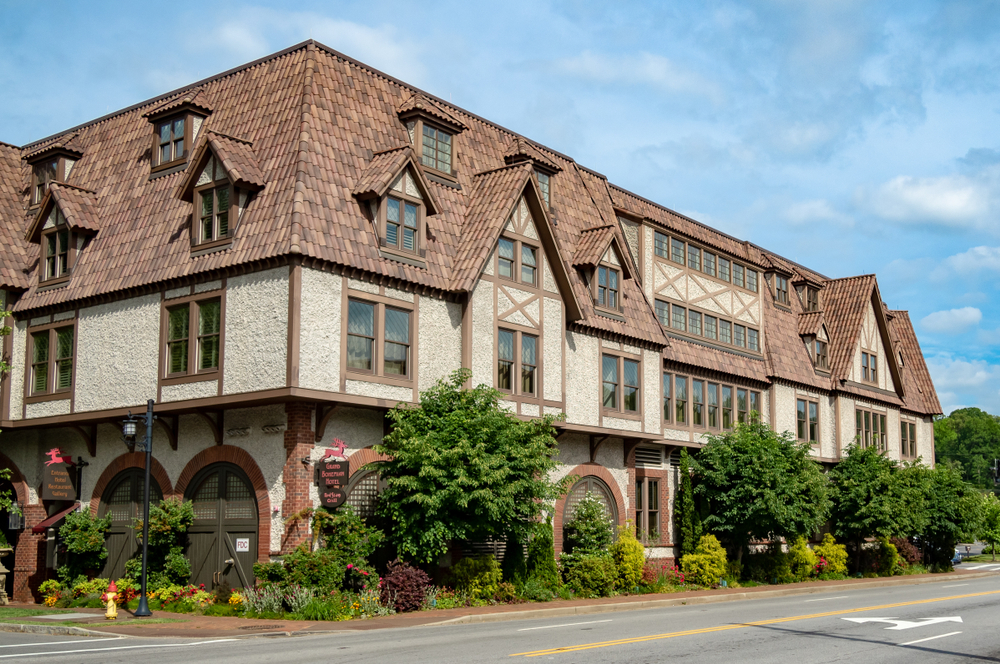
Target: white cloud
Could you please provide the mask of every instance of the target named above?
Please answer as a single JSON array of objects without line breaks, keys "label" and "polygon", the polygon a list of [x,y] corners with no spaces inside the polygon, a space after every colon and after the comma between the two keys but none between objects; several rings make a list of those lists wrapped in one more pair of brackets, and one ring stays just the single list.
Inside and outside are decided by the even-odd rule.
[{"label": "white cloud", "polygon": [[553,65],[557,71],[580,78],[604,84],[618,85],[622,84],[648,86],[668,93],[687,93],[705,97],[716,103],[722,103],[724,95],[720,88],[698,74],[682,68],[666,57],[646,52],[615,57],[585,51],[578,56],[556,60]]},{"label": "white cloud", "polygon": [[965,252],[948,257],[944,262],[947,267],[959,273],[967,273],[988,270],[1000,271],[1000,247],[979,246],[971,248]]},{"label": "white cloud", "polygon": [[985,222],[984,218],[990,209],[990,189],[985,183],[963,176],[950,176],[921,178],[909,176],[898,176],[873,189],[860,187],[855,196],[856,203],[885,219],[907,223],[936,223],[951,227],[975,227]]},{"label": "white cloud", "polygon": [[964,331],[970,327],[978,324],[982,319],[982,312],[976,307],[963,307],[961,308],[935,312],[924,317],[921,321],[921,325],[930,332],[949,334],[956,334]]},{"label": "white cloud", "polygon": [[1000,412],[1000,392],[994,387],[1000,383],[1000,366],[981,360],[969,360],[945,356],[928,358],[927,363],[943,411],[946,415],[958,408],[975,406],[993,413]]},{"label": "white cloud", "polygon": [[796,225],[814,222],[831,222],[851,226],[853,225],[853,219],[846,215],[835,210],[829,202],[824,199],[815,199],[792,204],[785,210],[784,215],[787,220]]}]

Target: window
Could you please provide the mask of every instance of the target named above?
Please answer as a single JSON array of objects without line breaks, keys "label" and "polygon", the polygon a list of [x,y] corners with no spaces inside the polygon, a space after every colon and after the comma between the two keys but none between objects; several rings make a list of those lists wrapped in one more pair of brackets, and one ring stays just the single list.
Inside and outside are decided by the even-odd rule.
[{"label": "window", "polygon": [[205,299],[190,299],[166,308],[166,342],[164,376],[170,378],[213,372],[219,369],[221,350],[221,297]]},{"label": "window", "polygon": [[452,136],[448,133],[424,123],[422,131],[422,151],[421,160],[423,165],[450,175],[452,171]]},{"label": "window", "polygon": [[662,376],[662,387],[663,409],[663,418],[665,422],[670,422],[672,413],[671,385],[672,379],[671,374],[665,373]]},{"label": "window", "polygon": [[544,202],[546,206],[550,206],[550,176],[542,171],[536,170],[535,172],[538,182],[540,191]]},{"label": "window", "polygon": [[737,388],[737,421],[744,424],[748,422],[748,393],[747,389]]},{"label": "window", "polygon": [[681,240],[673,239],[671,241],[671,260],[682,265],[685,265],[684,252],[684,244]]},{"label": "window", "polygon": [[805,310],[810,312],[819,310],[819,296],[818,289],[807,286],[805,290],[806,295]]},{"label": "window", "polygon": [[877,375],[877,355],[866,352],[862,352],[862,378],[865,382],[876,383],[878,382]]},{"label": "window", "polygon": [[734,345],[738,347],[742,348],[746,347],[746,327],[738,324],[734,326]]},{"label": "window", "polygon": [[700,336],[702,332],[702,315],[698,312],[691,310],[689,313],[689,333]]},{"label": "window", "polygon": [[678,424],[685,424],[687,421],[686,413],[687,399],[687,378],[679,375],[675,377],[675,422]]},{"label": "window", "polygon": [[774,274],[774,285],[775,289],[774,296],[776,302],[786,305],[790,305],[788,286],[788,279],[782,275]]},{"label": "window", "polygon": [[213,156],[208,162],[198,180],[199,184],[195,189],[195,201],[199,201],[199,223],[195,245],[230,238],[232,227],[230,216],[234,192],[222,163]]},{"label": "window", "polygon": [[536,352],[537,338],[531,335],[521,334],[521,375],[522,379],[521,384],[521,393],[527,395],[534,395],[536,391],[536,375],[537,367]]},{"label": "window", "polygon": [[733,268],[732,283],[737,286],[741,287],[745,287],[744,270],[743,266],[739,264],[733,263]]},{"label": "window", "polygon": [[421,185],[408,167],[395,180],[387,193],[380,201],[376,213],[380,239],[380,246],[386,249],[410,254],[425,255],[425,237],[424,233],[426,209],[424,205]]},{"label": "window", "polygon": [[619,283],[619,273],[617,269],[602,265],[598,267],[597,305],[612,309],[618,309]]},{"label": "window", "polygon": [[730,261],[719,256],[718,267],[718,278],[729,283],[730,279]]},{"label": "window", "polygon": [[349,372],[365,373],[382,377],[408,379],[411,366],[411,312],[381,303],[369,302],[351,298],[348,302],[347,343],[347,368]]},{"label": "window", "polygon": [[665,258],[669,258],[668,254],[669,248],[669,240],[668,236],[659,231],[654,231],[654,251],[656,255]]},{"label": "window", "polygon": [[708,418],[708,428],[719,429],[719,385],[712,383],[707,383]]},{"label": "window", "polygon": [[538,265],[538,249],[519,240],[501,237],[498,244],[498,261],[497,272],[502,279],[516,280],[515,275],[519,275],[521,283],[533,286],[537,285]]},{"label": "window", "polygon": [[515,332],[504,330],[499,330],[498,335],[498,357],[497,388],[504,391],[513,392],[514,359],[515,357],[514,351],[515,345]]},{"label": "window", "polygon": [[659,533],[659,490],[658,479],[644,477],[636,479],[636,537],[645,545],[658,542],[660,538]]},{"label": "window", "polygon": [[801,399],[797,399],[796,404],[796,435],[797,439],[804,442],[818,443],[818,403],[811,400]]},{"label": "window", "polygon": [[536,285],[537,259],[537,250],[529,245],[522,244],[521,259],[521,282],[532,285]]},{"label": "window", "polygon": [[761,396],[760,392],[754,391],[750,391],[750,411],[759,415],[761,414]]},{"label": "window", "polygon": [[913,422],[901,421],[900,426],[901,452],[901,456],[905,458],[916,458],[917,454],[916,441],[916,424]]},{"label": "window", "polygon": [[504,238],[500,238],[499,243],[499,258],[498,271],[501,278],[514,279],[515,241]]},{"label": "window", "polygon": [[704,416],[705,399],[704,394],[704,382],[695,379],[692,383],[692,424],[695,426],[703,427],[705,423]]},{"label": "window", "polygon": [[[610,355],[602,355],[602,401],[604,408],[631,413],[639,413],[640,405],[639,362],[632,360]],[[619,383],[619,376],[623,377],[623,382]],[[619,393],[621,397],[621,404],[619,407]]]},{"label": "window", "polygon": [[386,228],[385,239],[388,246],[407,251],[415,251],[417,244],[418,220],[418,205],[409,201],[405,201],[392,196],[387,199],[386,214]]},{"label": "window", "polygon": [[732,325],[729,321],[721,320],[719,322],[719,341],[726,344],[732,344]]},{"label": "window", "polygon": [[754,270],[748,268],[746,272],[746,285],[747,289],[753,292],[758,292],[758,273]]},{"label": "window", "polygon": [[870,411],[866,409],[856,409],[856,436],[859,443],[862,447],[876,446],[880,451],[886,451],[886,415]]},{"label": "window", "polygon": [[814,343],[815,355],[814,359],[816,368],[826,370],[828,369],[828,364],[827,343],[822,341],[816,340]]},{"label": "window", "polygon": [[[537,394],[537,337],[532,335],[516,331],[501,329],[498,332],[498,355],[497,386],[500,390],[514,394],[527,395],[533,396]],[[520,381],[515,391],[515,382],[518,371],[518,367],[515,362],[515,357],[520,357]]]},{"label": "window", "polygon": [[53,206],[49,219],[54,222],[54,227],[43,232],[41,236],[41,249],[43,253],[44,267],[42,281],[68,276],[71,271],[73,254],[71,250],[73,234],[69,230],[64,216],[57,206]]},{"label": "window", "polygon": [[688,244],[688,267],[694,270],[701,271],[701,252],[700,248]]},{"label": "window", "polygon": [[708,252],[704,252],[703,257],[703,272],[711,276],[716,276],[716,256],[713,254]]},{"label": "window", "polygon": [[186,120],[184,115],[158,123],[156,130],[157,140],[157,166],[183,159],[186,155],[185,148],[185,130]]},{"label": "window", "polygon": [[760,352],[759,337],[759,332],[752,328],[747,328],[747,345],[749,350],[756,352]]},{"label": "window", "polygon": [[684,307],[680,307],[676,305],[672,305],[672,327],[677,330],[684,331],[686,330],[686,310]]},{"label": "window", "polygon": [[32,205],[37,205],[41,203],[46,193],[50,182],[58,180],[59,159],[51,159],[42,163],[36,164],[33,168],[33,174]]},{"label": "window", "polygon": [[733,428],[733,388],[729,386],[722,386],[722,428],[727,430]]},{"label": "window", "polygon": [[74,360],[74,326],[64,326],[62,327],[51,327],[30,333],[31,343],[30,355],[31,359],[29,385],[30,396],[48,395],[67,392],[72,388]]},{"label": "window", "polygon": [[712,316],[704,315],[704,337],[714,340],[717,339],[717,319]]},{"label": "window", "polygon": [[660,300],[655,300],[655,311],[660,324],[665,327],[670,327],[670,305],[667,303]]}]

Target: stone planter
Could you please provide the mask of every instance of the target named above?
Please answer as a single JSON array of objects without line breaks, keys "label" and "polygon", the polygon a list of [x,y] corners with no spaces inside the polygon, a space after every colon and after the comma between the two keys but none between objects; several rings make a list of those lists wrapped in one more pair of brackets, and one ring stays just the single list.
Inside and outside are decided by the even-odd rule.
[{"label": "stone planter", "polygon": [[0,548],[0,605],[7,606],[9,601],[5,588],[6,584],[6,576],[11,572],[3,564],[2,559],[13,552],[13,548],[8,546]]}]

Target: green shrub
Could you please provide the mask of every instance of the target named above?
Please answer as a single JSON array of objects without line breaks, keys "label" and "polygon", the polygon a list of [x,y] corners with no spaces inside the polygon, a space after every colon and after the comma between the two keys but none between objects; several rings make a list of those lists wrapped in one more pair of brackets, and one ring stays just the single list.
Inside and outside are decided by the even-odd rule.
[{"label": "green shrub", "polygon": [[617,588],[623,592],[633,592],[642,579],[645,562],[645,547],[636,539],[631,522],[627,522],[625,526],[619,527],[618,538],[610,547],[610,552],[617,571]]},{"label": "green shrub", "polygon": [[562,574],[565,585],[579,597],[605,597],[613,594],[618,581],[618,572],[613,560],[608,554],[564,554],[560,560],[563,566]]},{"label": "green shrub", "polygon": [[206,616],[220,616],[233,617],[239,615],[234,607],[227,604],[221,604],[215,603],[205,607],[203,614]]},{"label": "green shrub", "polygon": [[874,559],[870,568],[880,576],[890,576],[902,574],[904,566],[901,558],[895,545],[890,542],[885,536],[878,539],[879,546],[874,552]]},{"label": "green shrub", "polygon": [[331,513],[322,508],[317,509],[313,516],[313,524],[322,534],[325,548],[334,552],[347,563],[360,564],[366,563],[375,551],[381,547],[385,537],[380,529],[366,524],[353,510],[350,506],[344,505]]},{"label": "green shrub", "polygon": [[704,586],[714,586],[724,577],[727,571],[727,560],[726,553],[719,541],[714,535],[704,535],[700,540],[693,554],[688,554],[681,559],[685,579],[689,582]]},{"label": "green shrub", "polygon": [[111,514],[101,519],[91,514],[89,506],[78,512],[71,512],[66,515],[64,524],[59,531],[59,537],[67,551],[67,562],[64,570],[60,568],[59,576],[65,580],[73,579],[75,581],[77,577],[94,575],[100,571],[107,556],[105,543],[106,533],[111,524]]},{"label": "green shrub", "polygon": [[527,601],[541,602],[545,602],[553,600],[555,595],[551,588],[546,583],[535,577],[530,577],[516,588],[518,596]]},{"label": "green shrub", "polygon": [[95,578],[90,580],[75,584],[72,589],[73,597],[79,597],[89,595],[100,595],[106,592],[111,580],[104,578]]},{"label": "green shrub", "polygon": [[347,620],[352,617],[351,600],[338,592],[327,596],[313,598],[299,613],[303,619],[315,621],[336,621]]},{"label": "green shrub", "polygon": [[255,562],[252,567],[253,573],[258,582],[271,583],[284,583],[285,577],[285,568],[283,564],[279,562]]},{"label": "green shrub", "polygon": [[607,514],[603,504],[591,491],[575,507],[572,517],[564,526],[564,552],[579,554],[597,554],[607,551],[613,540],[613,528],[611,519]]},{"label": "green shrub", "polygon": [[771,584],[780,584],[796,582],[796,578],[793,573],[789,554],[782,551],[780,542],[773,542],[766,551],[750,554],[744,557],[743,578],[760,583]]},{"label": "green shrub", "polygon": [[504,555],[502,563],[502,573],[504,581],[516,584],[522,581],[526,578],[526,565],[523,545],[513,534],[507,537]]},{"label": "green shrub", "polygon": [[502,580],[502,574],[499,566],[494,556],[489,555],[469,556],[461,559],[452,569],[456,584],[456,589],[465,592],[473,599],[492,599],[496,593]]},{"label": "green shrub", "polygon": [[[192,572],[189,559],[183,554],[188,542],[187,532],[194,520],[193,502],[170,497],[150,506],[147,590],[154,590],[173,585],[183,585],[188,583]],[[142,519],[136,519],[134,523],[140,545],[133,557],[126,561],[125,576],[138,583],[141,577],[141,545]]]},{"label": "green shrub", "polygon": [[296,585],[316,589],[323,593],[328,593],[340,589],[344,579],[346,568],[346,564],[336,551],[325,549],[310,551],[305,543],[284,558],[284,582],[290,585]]},{"label": "green shrub", "polygon": [[799,537],[789,548],[788,554],[791,571],[795,578],[799,581],[804,581],[811,577],[816,571],[816,565],[818,561],[818,557],[813,550],[809,548],[804,537]]},{"label": "green shrub", "polygon": [[824,535],[822,543],[814,547],[813,551],[820,558],[826,561],[825,573],[829,574],[846,575],[848,571],[847,563],[848,557],[846,546],[842,544],[837,544],[835,538],[829,533]]},{"label": "green shrub", "polygon": [[39,592],[43,597],[47,597],[56,593],[62,589],[62,584],[58,581],[54,579],[50,579],[41,583],[39,587]]},{"label": "green shrub", "polygon": [[559,571],[555,560],[553,530],[550,520],[545,523],[536,524],[534,535],[529,543],[526,564],[526,576],[528,580],[534,580],[550,591],[554,591],[559,585]]},{"label": "green shrub", "polygon": [[498,603],[514,603],[518,598],[516,588],[513,583],[507,582],[503,582],[498,585],[498,589],[493,599]]}]

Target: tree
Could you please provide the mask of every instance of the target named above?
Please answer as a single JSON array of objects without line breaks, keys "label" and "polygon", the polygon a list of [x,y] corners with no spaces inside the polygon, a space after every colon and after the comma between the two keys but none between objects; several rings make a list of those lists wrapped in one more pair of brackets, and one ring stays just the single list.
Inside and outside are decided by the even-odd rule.
[{"label": "tree", "polygon": [[[11,334],[12,328],[6,324],[6,320],[12,315],[10,310],[0,311],[0,338]],[[13,498],[9,490],[0,492],[0,512],[6,511],[10,511],[13,502]],[[5,357],[0,356],[0,383],[9,374],[11,367],[6,361]],[[0,469],[0,479],[10,480],[13,472],[8,468]]]},{"label": "tree", "polygon": [[484,385],[467,390],[462,387],[472,373],[463,368],[421,394],[419,406],[398,405],[388,413],[394,428],[374,450],[391,458],[375,465],[386,486],[376,509],[392,523],[390,538],[401,556],[423,563],[431,563],[448,550],[452,540],[481,541],[513,537],[519,542],[526,542],[535,522],[567,488],[572,478],[552,482],[549,474],[555,469],[557,448],[551,416],[528,421],[520,420],[500,406],[501,392]]},{"label": "tree", "polygon": [[1000,457],[1000,418],[976,408],[966,408],[953,411],[949,416],[937,419],[934,424],[935,434],[935,456],[939,464],[945,461],[961,463],[961,474],[965,480],[980,488],[991,489],[994,485],[993,469],[994,460]]},{"label": "tree", "polygon": [[810,456],[811,446],[807,443],[799,443],[787,433],[779,434],[756,419],[750,423],[738,425],[734,431],[711,436],[694,463],[697,484],[695,491],[706,500],[709,514],[703,521],[703,529],[718,535],[734,551],[738,562],[750,541],[779,538],[790,539],[815,532],[825,520],[829,505],[826,484],[821,468]]},{"label": "tree", "polygon": [[846,456],[829,472],[832,505],[830,519],[833,532],[837,538],[851,543],[855,554],[855,569],[860,563],[860,553],[862,544],[867,537],[906,537],[920,531],[926,522],[926,515],[922,507],[924,494],[922,468],[914,465],[901,474],[898,464],[874,448],[853,445],[848,448]]},{"label": "tree", "polygon": [[953,464],[943,463],[932,469],[926,468],[921,471],[926,479],[925,484],[924,510],[927,516],[926,524],[920,535],[924,548],[925,561],[938,570],[952,569],[951,562],[956,544],[964,540],[971,540],[980,528],[983,510],[983,500],[981,494],[971,485],[963,480],[960,469]]},{"label": "tree", "polygon": [[682,447],[680,455],[679,475],[680,479],[680,486],[677,498],[678,507],[675,512],[675,531],[681,556],[693,553],[701,537],[701,524],[695,505],[692,483],[690,458],[686,449]]},{"label": "tree", "polygon": [[978,535],[978,539],[989,545],[992,549],[992,560],[996,562],[996,549],[1000,544],[1000,501],[995,494],[989,494],[983,499],[980,529]]}]

